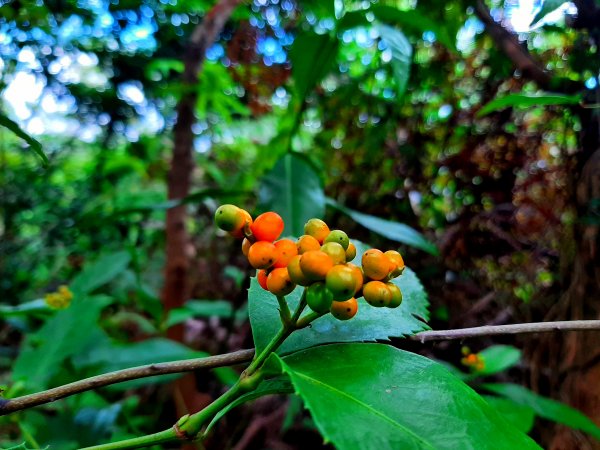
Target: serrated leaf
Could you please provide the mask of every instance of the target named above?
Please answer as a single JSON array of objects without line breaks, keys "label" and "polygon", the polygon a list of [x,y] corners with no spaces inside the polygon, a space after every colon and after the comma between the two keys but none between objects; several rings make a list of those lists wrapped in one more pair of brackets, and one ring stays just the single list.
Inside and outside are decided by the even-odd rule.
[{"label": "serrated leaf", "polygon": [[379,25],[377,28],[382,39],[387,45],[391,52],[392,56],[391,63],[396,83],[396,89],[399,99],[403,96],[406,90],[410,73],[410,69],[412,60],[412,46],[403,33],[398,29],[385,25]]},{"label": "serrated leaf", "polygon": [[21,129],[21,127],[15,122],[0,112],[0,125],[8,129],[20,138],[24,140],[29,146],[41,159],[44,166],[48,166],[48,159],[42,148],[42,146],[39,141],[38,141]]},{"label": "serrated leaf", "polygon": [[493,396],[483,396],[490,406],[501,415],[516,428],[525,433],[529,433],[533,427],[535,416],[535,412],[529,407],[525,405],[519,404],[509,399]]},{"label": "serrated leaf", "polygon": [[[282,345],[279,352],[283,354],[325,343],[386,340],[390,337],[401,337],[414,334],[430,328],[422,320],[428,320],[429,316],[427,295],[422,285],[413,271],[406,267],[404,274],[393,281],[403,290],[403,304],[395,309],[370,307],[362,298],[358,300],[359,304],[357,316],[348,321],[340,321],[328,314],[314,321],[310,327],[294,332]],[[261,288],[255,278],[252,278],[249,293],[249,313],[256,350],[260,352],[277,332],[281,326],[278,310],[278,303],[275,296]],[[290,309],[294,310],[299,302],[303,287],[298,287],[286,298]],[[353,240],[357,250],[356,261],[360,261],[362,255],[367,248],[363,243]]]},{"label": "serrated leaf", "polygon": [[91,292],[112,280],[126,269],[131,259],[129,252],[125,251],[120,251],[113,253],[104,255],[91,264],[84,267],[83,271],[74,278],[70,286],[75,295],[84,295]]},{"label": "serrated leaf", "polygon": [[407,225],[400,223],[391,221],[356,211],[346,207],[340,204],[331,198],[326,199],[328,205],[342,212],[364,227],[388,239],[408,245],[425,251],[433,255],[439,255],[437,247],[420,233]]},{"label": "serrated leaf", "polygon": [[544,0],[544,1],[540,10],[534,17],[529,26],[532,27],[544,18],[545,16],[559,8],[567,1],[564,0]]},{"label": "serrated leaf", "polygon": [[476,114],[477,117],[482,117],[492,112],[512,107],[523,108],[538,106],[567,105],[579,104],[581,100],[581,95],[575,95],[553,94],[543,93],[541,94],[510,94],[500,97],[495,98],[483,106]]},{"label": "serrated leaf", "polygon": [[305,350],[280,359],[282,368],[289,376],[297,392],[303,399],[321,433],[340,450],[355,450],[370,448],[379,450],[416,449],[430,449],[443,450],[470,449],[487,450],[540,449],[531,439],[508,423],[497,413],[474,391],[438,364],[426,358],[382,344],[335,344]]},{"label": "serrated leaf", "polygon": [[302,236],[305,222],[314,217],[323,217],[325,208],[325,197],[321,180],[311,164],[302,155],[288,153],[277,162],[272,170],[263,177],[259,191],[259,201],[262,208],[268,210],[277,211],[284,220],[285,226],[284,235]]},{"label": "serrated leaf", "polygon": [[519,404],[527,406],[533,409],[537,415],[544,418],[567,426],[571,428],[583,431],[600,440],[600,428],[589,418],[580,411],[565,404],[539,395],[519,385],[507,383],[488,383],[481,385],[483,389],[509,399]]},{"label": "serrated leaf", "polygon": [[491,375],[505,370],[517,364],[521,358],[521,351],[515,347],[504,345],[496,345],[487,348],[480,352],[479,351],[479,356],[483,358],[484,364],[484,368],[476,373],[480,375]]}]

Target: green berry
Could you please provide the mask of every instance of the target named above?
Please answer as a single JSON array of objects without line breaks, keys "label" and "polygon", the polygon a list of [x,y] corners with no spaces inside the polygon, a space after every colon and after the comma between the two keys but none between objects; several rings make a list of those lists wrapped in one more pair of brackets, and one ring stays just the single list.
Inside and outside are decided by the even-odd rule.
[{"label": "green berry", "polygon": [[342,246],[336,242],[327,242],[321,247],[321,251],[322,251],[330,256],[334,264],[334,265],[343,264],[346,262],[346,253]]},{"label": "green berry", "polygon": [[325,243],[330,242],[335,242],[341,245],[345,251],[348,247],[350,242],[348,236],[344,231],[340,230],[332,230],[327,236],[324,241]]},{"label": "green berry", "polygon": [[345,301],[351,298],[355,293],[357,282],[355,273],[353,269],[344,265],[338,265],[331,268],[327,274],[325,283],[327,287],[332,294],[335,301]]},{"label": "green berry", "polygon": [[234,205],[226,204],[221,206],[216,210],[215,215],[215,222],[218,227],[223,230],[230,232],[238,229],[243,226],[244,222],[244,218],[242,214],[240,214],[240,208]]},{"label": "green berry", "polygon": [[331,292],[327,288],[324,282],[316,282],[307,288],[306,295],[306,301],[308,306],[314,311],[318,313],[324,313],[329,311],[331,307],[333,300],[333,296]]},{"label": "green berry", "polygon": [[400,289],[396,284],[389,282],[390,283],[386,283],[386,285],[391,294],[391,299],[388,305],[386,305],[390,308],[395,308],[399,306],[402,302],[403,298],[402,293]]}]

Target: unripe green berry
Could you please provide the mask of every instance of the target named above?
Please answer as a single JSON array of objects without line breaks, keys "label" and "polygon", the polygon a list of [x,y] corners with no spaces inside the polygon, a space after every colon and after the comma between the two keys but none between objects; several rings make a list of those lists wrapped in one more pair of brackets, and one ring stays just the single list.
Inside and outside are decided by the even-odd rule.
[{"label": "unripe green berry", "polygon": [[391,294],[391,298],[389,304],[386,306],[390,308],[395,308],[399,306],[402,302],[403,298],[402,293],[399,287],[395,284],[391,282],[387,283],[386,284],[386,285]]},{"label": "unripe green berry", "polygon": [[329,311],[331,307],[333,300],[333,296],[331,292],[326,286],[324,282],[316,282],[311,285],[307,288],[306,295],[306,301],[308,306],[314,311],[318,313],[324,313]]},{"label": "unripe green berry", "polygon": [[326,277],[326,286],[332,293],[334,301],[345,301],[351,298],[355,293],[357,282],[355,273],[353,269],[344,265],[336,265],[328,273]]},{"label": "unripe green berry", "polygon": [[327,236],[324,241],[325,243],[330,242],[336,242],[342,246],[345,251],[349,247],[349,239],[347,235],[344,231],[340,230],[332,230]]},{"label": "unripe green berry", "polygon": [[244,218],[242,214],[240,214],[240,208],[234,205],[226,204],[221,206],[216,210],[215,215],[215,222],[218,227],[223,230],[229,232],[236,230],[242,227],[244,223]]},{"label": "unripe green berry", "polygon": [[346,253],[342,246],[335,242],[325,242],[321,248],[321,252],[322,251],[330,256],[334,264],[335,265],[344,264],[346,261]]}]

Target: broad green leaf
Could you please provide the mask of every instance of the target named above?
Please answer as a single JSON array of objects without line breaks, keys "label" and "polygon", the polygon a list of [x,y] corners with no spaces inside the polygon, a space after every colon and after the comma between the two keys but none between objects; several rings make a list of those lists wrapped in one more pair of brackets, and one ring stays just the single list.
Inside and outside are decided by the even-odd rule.
[{"label": "broad green leaf", "polygon": [[535,16],[529,26],[532,27],[540,21],[547,15],[562,6],[567,1],[563,0],[544,0],[541,8]]},{"label": "broad green leaf", "polygon": [[290,56],[292,67],[292,73],[297,94],[300,101],[304,99],[321,79],[329,72],[335,62],[339,43],[336,37],[328,34],[319,35],[311,31],[303,31],[295,39],[290,52]]},{"label": "broad green leaf", "polygon": [[13,380],[24,380],[29,389],[41,389],[46,388],[53,375],[57,373],[65,360],[85,348],[95,336],[90,330],[98,329],[97,323],[101,310],[111,301],[105,297],[79,297],[74,299],[69,308],[58,312],[44,324],[40,330],[27,336],[13,367]]},{"label": "broad green leaf", "polygon": [[448,450],[465,449],[492,450],[535,449],[539,448],[531,439],[508,423],[474,391],[438,364],[426,358],[382,344],[335,344],[305,350],[281,359],[282,370],[289,375],[297,394],[302,397],[322,435],[339,450],[358,450],[366,447],[379,450],[416,449]]},{"label": "broad green leaf", "polygon": [[478,354],[484,359],[484,369],[476,372],[481,375],[488,375],[497,373],[505,370],[517,364],[521,358],[521,351],[515,347],[504,345],[497,345],[486,348]]},{"label": "broad green leaf", "polygon": [[289,152],[279,160],[271,171],[264,176],[259,191],[259,201],[262,209],[277,211],[283,219],[285,224],[284,235],[302,236],[305,222],[314,217],[323,217],[325,207],[325,197],[320,178],[311,164],[303,156]]},{"label": "broad green leaf", "polygon": [[398,98],[401,98],[405,93],[410,73],[410,69],[412,60],[412,46],[403,33],[398,29],[385,25],[379,25],[377,28],[380,34],[381,38],[387,45],[391,52],[392,56],[391,63],[393,70]]},{"label": "broad green leaf", "polygon": [[119,252],[108,254],[102,256],[94,262],[86,266],[83,271],[74,278],[70,286],[75,295],[83,295],[93,291],[112,280],[126,269],[130,261],[130,254],[126,251],[119,251]]},{"label": "broad green leaf", "polygon": [[383,219],[356,211],[346,207],[340,204],[331,198],[326,198],[327,205],[332,207],[347,215],[356,222],[368,229],[388,239],[408,245],[425,251],[433,255],[439,255],[437,247],[416,230],[404,224]]},{"label": "broad green leaf", "polygon": [[[362,298],[358,299],[359,305],[357,316],[348,321],[339,321],[329,314],[318,319],[307,328],[294,332],[281,346],[280,353],[288,353],[324,343],[387,340],[390,336],[397,337],[411,335],[430,328],[423,321],[429,318],[427,294],[413,271],[406,268],[403,274],[394,281],[403,291],[403,304],[395,309],[370,307]],[[278,303],[275,296],[261,288],[255,278],[252,278],[249,293],[249,312],[255,346],[258,352],[265,347],[281,326],[278,310]],[[287,298],[290,309],[294,310],[299,302],[303,287],[297,287]],[[356,262],[360,260],[366,248],[362,243],[352,240],[357,248]]]},{"label": "broad green leaf", "polygon": [[527,108],[536,106],[569,105],[578,104],[581,100],[581,96],[577,95],[551,94],[544,93],[540,94],[510,94],[496,98],[484,105],[477,113],[477,117],[482,117],[492,112],[512,107],[523,108]]},{"label": "broad green leaf", "polygon": [[170,327],[174,325],[185,321],[193,317],[211,317],[228,318],[233,315],[233,309],[231,303],[225,300],[188,300],[182,308],[177,308],[169,311],[165,326]]},{"label": "broad green leaf", "polygon": [[234,408],[243,404],[267,395],[288,394],[294,393],[294,390],[289,380],[281,377],[269,380],[265,380],[259,385],[257,389],[242,396],[237,399],[218,412],[206,428],[205,435],[209,432],[218,421]]},{"label": "broad green leaf", "polygon": [[538,416],[567,426],[571,428],[583,431],[600,440],[600,428],[588,417],[578,410],[560,402],[541,396],[524,387],[515,384],[489,383],[481,385],[484,389],[511,400],[519,404],[527,406],[533,409]]},{"label": "broad green leaf", "polygon": [[525,405],[519,404],[509,399],[493,396],[482,396],[489,403],[491,407],[501,415],[516,428],[525,433],[529,433],[533,427],[533,425],[535,418],[535,412],[529,407]]},{"label": "broad green leaf", "polygon": [[49,161],[41,146],[40,142],[35,139],[21,129],[19,125],[4,114],[0,113],[0,125],[8,129],[20,138],[24,140],[36,154],[40,157],[42,161],[44,166],[47,166]]}]

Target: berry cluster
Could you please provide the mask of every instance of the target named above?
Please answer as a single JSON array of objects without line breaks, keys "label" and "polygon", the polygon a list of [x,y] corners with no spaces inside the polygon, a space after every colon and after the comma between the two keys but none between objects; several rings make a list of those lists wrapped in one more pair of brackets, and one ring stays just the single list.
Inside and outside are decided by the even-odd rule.
[{"label": "berry cluster", "polygon": [[478,372],[484,370],[485,366],[485,361],[483,357],[478,353],[472,353],[468,347],[464,347],[461,349],[463,356],[461,362],[464,366],[468,367],[472,370]]},{"label": "berry cluster", "polygon": [[44,298],[45,301],[48,306],[54,309],[63,309],[67,308],[70,304],[73,298],[73,294],[66,285],[61,285],[56,292],[47,293]]},{"label": "berry cluster", "polygon": [[290,239],[278,239],[283,231],[284,223],[281,217],[273,212],[262,213],[254,221],[248,212],[233,205],[223,205],[215,212],[215,221],[218,227],[236,237],[243,238],[242,251],[252,266],[258,270],[257,279],[262,288],[278,296],[284,296],[292,292],[297,285],[306,287],[306,303],[314,312],[323,314],[329,312],[339,320],[349,320],[357,313],[358,305],[356,298],[363,296],[371,306],[395,308],[402,303],[402,294],[398,286],[390,281],[404,271],[404,261],[399,252],[391,250],[384,253],[376,248],[368,250],[362,256],[361,267],[351,263],[356,256],[356,248],[343,230],[331,230],[323,220],[312,218],[304,226],[304,234],[295,242]]}]

